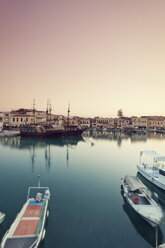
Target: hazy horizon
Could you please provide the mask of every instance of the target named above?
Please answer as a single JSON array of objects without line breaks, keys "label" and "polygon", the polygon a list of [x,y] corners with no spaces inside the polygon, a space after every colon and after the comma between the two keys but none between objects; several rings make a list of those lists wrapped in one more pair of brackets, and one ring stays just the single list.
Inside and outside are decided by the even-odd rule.
[{"label": "hazy horizon", "polygon": [[97,116],[108,117],[117,117],[117,111],[121,108],[125,116],[164,115],[165,66],[165,34],[164,30],[165,24],[165,0],[83,0],[30,0],[26,1],[18,0],[0,0],[0,34],[1,38],[0,49],[1,54],[0,65],[1,71],[0,76],[1,88],[0,111],[22,108],[32,108],[34,97],[36,101],[36,108],[40,110],[46,110],[47,98],[51,98],[53,113],[66,115],[69,100],[71,104],[71,115],[91,117]]}]

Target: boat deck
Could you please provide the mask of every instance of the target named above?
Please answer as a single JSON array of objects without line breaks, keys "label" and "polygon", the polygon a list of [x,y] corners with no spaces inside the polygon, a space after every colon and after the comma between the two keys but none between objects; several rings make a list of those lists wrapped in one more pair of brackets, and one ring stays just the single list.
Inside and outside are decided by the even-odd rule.
[{"label": "boat deck", "polygon": [[25,248],[30,247],[35,241],[41,230],[43,221],[44,220],[44,216],[46,204],[45,200],[39,203],[35,201],[30,201],[24,212],[24,213],[19,222],[15,230],[10,238],[8,238],[5,244],[5,248],[14,248],[18,247]]},{"label": "boat deck", "polygon": [[139,198],[139,202],[138,205],[151,205],[149,201],[148,201],[146,197],[143,196],[138,194],[132,194],[134,193],[131,194],[128,196],[131,201],[133,201],[133,197],[136,196]]},{"label": "boat deck", "polygon": [[30,201],[19,223],[13,235],[14,237],[17,236],[25,236],[36,235],[39,233],[41,225],[43,220],[43,216],[45,211],[45,201],[38,203],[35,201]]}]

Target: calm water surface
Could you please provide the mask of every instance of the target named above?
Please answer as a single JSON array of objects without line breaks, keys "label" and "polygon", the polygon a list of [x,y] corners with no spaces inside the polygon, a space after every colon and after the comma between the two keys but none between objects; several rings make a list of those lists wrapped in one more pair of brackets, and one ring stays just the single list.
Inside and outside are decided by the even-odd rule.
[{"label": "calm water surface", "polygon": [[[120,183],[120,179],[127,174],[132,175],[137,175],[136,163],[138,163],[140,150],[155,150],[165,156],[165,136],[152,134],[148,135],[135,135],[130,137],[118,134],[95,133],[92,137],[87,133],[83,138],[77,139],[62,139],[54,140],[9,138],[0,140],[0,210],[6,213],[5,221],[0,226],[0,240],[6,231],[10,226],[26,199],[28,187],[37,185],[37,174],[41,174],[41,186],[50,186],[51,194],[51,199],[49,203],[50,216],[46,224],[46,235],[45,240],[41,243],[40,248],[89,248],[132,248],[155,247],[155,230],[135,213],[124,200],[121,192]],[[152,187],[152,191],[156,199],[165,211],[165,196],[163,192]],[[158,229],[158,243],[160,244],[165,242],[165,216]]]}]

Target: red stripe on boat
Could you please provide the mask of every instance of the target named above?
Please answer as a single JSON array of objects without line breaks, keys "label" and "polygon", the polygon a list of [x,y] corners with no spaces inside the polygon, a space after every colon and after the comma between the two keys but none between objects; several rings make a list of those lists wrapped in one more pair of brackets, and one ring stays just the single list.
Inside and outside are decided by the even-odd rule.
[{"label": "red stripe on boat", "polygon": [[42,206],[28,206],[23,216],[24,217],[40,217],[41,211],[42,210]]},{"label": "red stripe on boat", "polygon": [[13,235],[14,236],[23,236],[34,235],[36,234],[36,230],[37,230],[39,220],[21,220],[16,229]]}]

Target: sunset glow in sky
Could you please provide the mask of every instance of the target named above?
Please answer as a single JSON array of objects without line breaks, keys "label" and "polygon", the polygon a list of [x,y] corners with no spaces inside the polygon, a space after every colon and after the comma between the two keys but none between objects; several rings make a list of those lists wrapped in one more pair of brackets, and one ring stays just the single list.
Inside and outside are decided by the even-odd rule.
[{"label": "sunset glow in sky", "polygon": [[47,98],[51,99],[54,114],[66,114],[69,100],[71,105],[71,115],[115,117],[118,109],[122,108],[124,114],[128,116],[137,115],[165,115],[165,0],[0,0],[0,106],[1,111],[16,109],[20,107],[31,108],[34,97],[36,101],[36,109],[46,110]]}]

